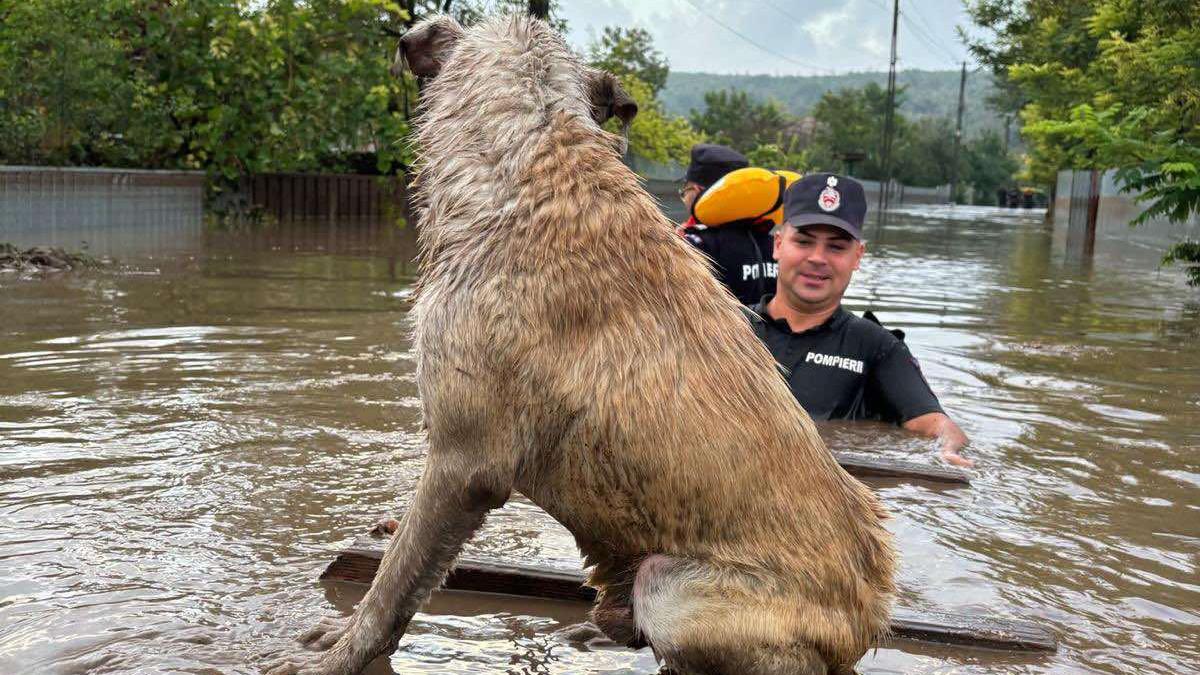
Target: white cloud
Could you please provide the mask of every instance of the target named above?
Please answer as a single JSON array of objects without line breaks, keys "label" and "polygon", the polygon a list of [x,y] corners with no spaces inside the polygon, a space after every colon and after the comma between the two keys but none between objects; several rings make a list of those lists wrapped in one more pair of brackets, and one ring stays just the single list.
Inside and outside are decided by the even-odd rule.
[{"label": "white cloud", "polygon": [[817,47],[824,48],[835,48],[845,45],[847,29],[852,24],[851,5],[845,5],[841,9],[818,14],[802,25],[803,30],[810,36]]}]

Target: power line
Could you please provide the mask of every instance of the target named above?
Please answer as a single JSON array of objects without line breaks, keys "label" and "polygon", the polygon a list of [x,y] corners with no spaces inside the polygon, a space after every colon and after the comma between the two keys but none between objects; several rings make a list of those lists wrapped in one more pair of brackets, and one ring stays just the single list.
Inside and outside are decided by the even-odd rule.
[{"label": "power line", "polygon": [[800,19],[789,12],[783,9],[769,0],[762,0],[763,2],[788,18],[798,23],[804,23],[804,20]]},{"label": "power line", "polygon": [[911,12],[916,16],[922,27],[926,29],[929,34],[933,36],[937,32],[926,18],[919,8],[919,2],[913,2],[911,5]]},{"label": "power line", "polygon": [[[917,33],[918,28],[910,21],[903,11],[899,15],[913,30],[914,35],[921,39],[926,45],[935,49],[941,48],[947,53],[951,55],[951,61],[957,65],[958,59],[949,51],[937,44],[934,44],[928,36]],[[804,23],[804,21],[769,0],[762,0],[763,3],[771,7],[784,16],[798,23]],[[888,9],[875,0],[871,0],[874,5],[886,11]]]},{"label": "power line", "polygon": [[[904,11],[900,13],[901,18],[909,28],[914,36],[920,40],[928,47],[935,51],[939,51],[949,57],[950,62],[957,66],[961,59],[954,51],[946,47],[945,44],[933,37],[933,28],[927,28],[929,24],[920,13],[915,10],[917,3],[913,3],[914,10],[913,14],[925,27],[919,25],[909,18],[909,14]],[[770,0],[762,0],[762,2],[787,18],[798,23],[804,23],[804,20],[791,13]],[[878,0],[868,0],[871,4],[887,12],[891,10]],[[940,54],[930,53],[937,58],[941,58]]]},{"label": "power line", "polygon": [[723,28],[767,54],[799,66],[819,71],[825,74],[833,74],[833,70],[825,67],[803,62],[770,49],[726,24],[718,19],[692,0],[683,0],[701,14]]},{"label": "power line", "polygon": [[959,59],[957,55],[952,51],[939,42],[913,21],[909,17],[905,12],[901,12],[901,17],[909,28],[913,35],[919,38],[928,46],[941,50],[944,54],[948,55],[951,61],[957,65]]},{"label": "power line", "polygon": [[913,30],[922,34],[930,40],[932,44],[939,48],[950,56],[952,61],[956,63],[961,60],[960,54],[946,47],[944,42],[936,37],[937,32],[921,11],[919,7],[921,3],[915,1],[909,3],[909,12],[902,12],[907,22],[909,16],[915,16],[922,26],[909,25]]},{"label": "power line", "polygon": [[[902,11],[901,16],[914,35],[931,47],[935,49],[939,49],[950,57],[950,61],[955,65],[959,65],[960,57],[937,40],[930,33],[926,33],[923,29],[914,22],[909,19],[907,13]],[[891,13],[892,9],[879,0],[866,0],[871,4],[887,13]],[[923,17],[917,16],[923,21]]]}]

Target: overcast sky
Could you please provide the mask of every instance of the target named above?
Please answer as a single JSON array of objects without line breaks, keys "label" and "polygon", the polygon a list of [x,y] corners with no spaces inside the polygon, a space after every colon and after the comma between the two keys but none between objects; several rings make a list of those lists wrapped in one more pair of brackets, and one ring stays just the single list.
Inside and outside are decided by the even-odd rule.
[{"label": "overcast sky", "polygon": [[[755,0],[733,1],[705,0],[560,0],[559,11],[568,21],[569,38],[574,47],[583,48],[607,25],[645,28],[652,33],[656,47],[668,58],[672,70],[722,73],[821,74],[887,69],[890,45],[891,0]],[[898,68],[955,69],[968,54],[956,35],[956,26],[970,24],[960,0],[901,0],[901,17],[898,48]]]}]

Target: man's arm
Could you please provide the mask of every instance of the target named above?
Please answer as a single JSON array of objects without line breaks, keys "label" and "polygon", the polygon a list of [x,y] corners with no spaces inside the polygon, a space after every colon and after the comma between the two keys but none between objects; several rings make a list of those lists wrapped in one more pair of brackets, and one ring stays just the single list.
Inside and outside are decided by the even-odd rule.
[{"label": "man's arm", "polygon": [[940,441],[942,459],[953,465],[968,468],[973,467],[975,462],[964,457],[960,451],[968,443],[968,438],[958,425],[945,414],[938,412],[932,412],[911,419],[901,425],[906,429],[928,437],[936,438]]},{"label": "man's arm", "polygon": [[903,428],[939,440],[942,459],[951,464],[963,467],[972,467],[974,462],[962,456],[961,449],[969,441],[961,429],[943,412],[939,402],[921,372],[918,364],[903,342],[898,342],[876,366],[873,379],[883,403],[892,411],[891,418],[900,423]]}]

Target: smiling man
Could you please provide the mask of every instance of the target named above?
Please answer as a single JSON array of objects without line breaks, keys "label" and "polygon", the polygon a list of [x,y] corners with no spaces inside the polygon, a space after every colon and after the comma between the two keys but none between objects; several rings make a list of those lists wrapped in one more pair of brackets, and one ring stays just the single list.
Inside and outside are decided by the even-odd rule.
[{"label": "smiling man", "polygon": [[777,290],[753,307],[752,326],[781,366],[793,394],[813,419],[882,420],[939,440],[943,459],[952,464],[970,467],[973,463],[960,454],[968,439],[959,427],[946,415],[903,341],[875,322],[854,315],[841,307],[842,298],[866,251],[861,232],[867,209],[863,188],[856,180],[832,174],[813,174],[793,183],[784,196],[784,221],[774,233],[773,254],[778,264]]}]

